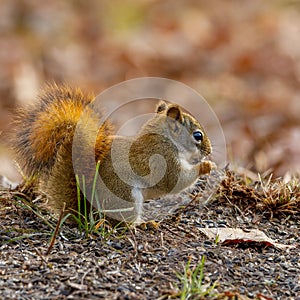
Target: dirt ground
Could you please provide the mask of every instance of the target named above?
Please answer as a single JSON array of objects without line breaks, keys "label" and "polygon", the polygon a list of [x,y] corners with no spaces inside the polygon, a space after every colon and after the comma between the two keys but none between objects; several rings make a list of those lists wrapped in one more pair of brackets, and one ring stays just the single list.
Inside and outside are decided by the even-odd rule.
[{"label": "dirt ground", "polygon": [[[203,298],[195,294],[190,298],[182,298],[183,283],[176,275],[184,273],[185,267],[189,261],[191,272],[205,256],[203,287],[214,286],[205,299],[300,299],[300,258],[299,253],[300,241],[299,186],[289,187],[291,191],[289,204],[265,202],[275,193],[281,192],[271,184],[262,190],[256,182],[246,185],[242,178],[227,172],[218,190],[208,203],[204,204],[201,196],[203,192],[199,184],[195,188],[190,204],[180,208],[172,215],[162,221],[159,228],[143,230],[138,228],[98,231],[84,237],[74,225],[63,225],[50,254],[46,255],[55,225],[55,219],[37,203],[33,205],[25,201],[21,193],[1,191],[1,228],[0,293],[3,299],[199,299]],[[279,243],[294,246],[286,249],[279,249],[270,244],[251,241],[242,241],[223,244],[207,238],[200,230],[202,228],[241,228],[246,232],[254,228],[261,230],[270,238]]]}]

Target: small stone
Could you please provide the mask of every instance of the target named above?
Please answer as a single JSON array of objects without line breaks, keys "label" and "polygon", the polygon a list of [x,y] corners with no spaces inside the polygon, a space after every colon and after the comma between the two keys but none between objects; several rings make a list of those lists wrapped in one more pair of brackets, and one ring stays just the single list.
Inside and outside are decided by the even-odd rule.
[{"label": "small stone", "polygon": [[203,242],[204,246],[211,246],[212,244],[212,242],[208,240],[207,240]]}]

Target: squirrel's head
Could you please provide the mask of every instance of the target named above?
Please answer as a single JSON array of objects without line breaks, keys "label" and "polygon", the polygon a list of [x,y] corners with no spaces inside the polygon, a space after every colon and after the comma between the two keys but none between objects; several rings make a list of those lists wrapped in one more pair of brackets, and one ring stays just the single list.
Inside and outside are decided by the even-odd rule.
[{"label": "squirrel's head", "polygon": [[202,159],[211,153],[212,149],[210,141],[206,133],[201,125],[194,117],[187,113],[183,112],[182,108],[178,104],[168,103],[164,101],[160,101],[156,109],[157,116],[166,132],[170,138],[177,148],[179,152],[187,162],[191,164],[195,164],[199,163]]}]

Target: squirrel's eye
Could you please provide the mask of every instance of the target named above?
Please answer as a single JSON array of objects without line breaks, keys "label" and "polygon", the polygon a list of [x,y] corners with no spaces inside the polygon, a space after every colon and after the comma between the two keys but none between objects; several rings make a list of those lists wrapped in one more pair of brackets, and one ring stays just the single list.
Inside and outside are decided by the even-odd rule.
[{"label": "squirrel's eye", "polygon": [[193,136],[196,142],[202,142],[203,140],[203,133],[200,131],[195,131],[194,133],[193,131]]}]

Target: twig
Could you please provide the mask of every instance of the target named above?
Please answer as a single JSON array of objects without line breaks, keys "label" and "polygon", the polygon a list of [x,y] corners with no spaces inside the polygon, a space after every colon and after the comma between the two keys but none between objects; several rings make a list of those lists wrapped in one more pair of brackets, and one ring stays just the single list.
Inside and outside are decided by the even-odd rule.
[{"label": "twig", "polygon": [[55,242],[56,238],[58,234],[59,229],[61,224],[61,221],[63,217],[65,210],[66,204],[64,201],[63,207],[60,214],[55,230],[50,242],[49,246],[46,252],[46,255],[49,255],[52,249]]},{"label": "twig", "polygon": [[195,207],[193,206],[191,206],[195,203],[199,196],[199,194],[194,195],[190,194],[190,197],[192,197],[191,201],[185,206],[181,208],[178,209],[175,213],[176,216],[178,216],[185,212],[187,212],[191,207]]}]

